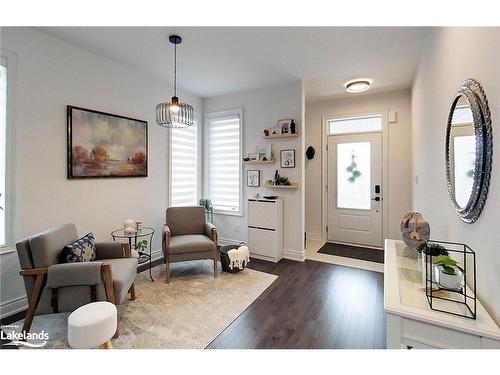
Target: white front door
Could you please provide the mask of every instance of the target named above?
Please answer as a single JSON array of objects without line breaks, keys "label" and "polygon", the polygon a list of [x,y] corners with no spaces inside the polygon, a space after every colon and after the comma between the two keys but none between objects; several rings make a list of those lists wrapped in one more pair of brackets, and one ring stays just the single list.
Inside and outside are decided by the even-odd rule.
[{"label": "white front door", "polygon": [[360,133],[345,135],[334,135],[328,136],[328,184],[327,188],[328,216],[327,241],[382,247],[382,166],[381,133]]}]

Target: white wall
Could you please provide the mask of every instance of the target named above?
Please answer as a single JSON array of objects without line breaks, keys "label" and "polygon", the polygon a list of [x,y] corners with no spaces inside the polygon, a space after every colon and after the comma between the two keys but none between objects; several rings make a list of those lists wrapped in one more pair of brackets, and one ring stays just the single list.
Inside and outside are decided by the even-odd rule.
[{"label": "white wall", "polygon": [[[479,297],[491,314],[500,322],[500,293],[498,288],[500,271],[500,201],[498,197],[500,193],[500,157],[498,137],[500,126],[500,28],[438,28],[430,36],[424,49],[412,90],[412,106],[413,174],[418,177],[418,184],[414,182],[413,191],[413,206],[429,220],[431,228],[431,238],[465,242],[477,252],[477,282]],[[447,192],[445,180],[444,144],[447,118],[452,99],[461,82],[467,78],[474,78],[482,84],[487,96],[492,117],[494,146],[492,174],[488,199],[481,216],[475,224],[462,223],[454,211]]]},{"label": "white wall", "polygon": [[[167,130],[157,126],[155,120],[155,105],[170,96],[171,83],[158,81],[33,29],[25,28],[2,28],[1,47],[17,54],[17,75],[16,80],[14,148],[14,178],[15,196],[14,241],[34,233],[67,222],[74,222],[82,235],[92,230],[98,241],[111,241],[110,231],[123,225],[123,220],[128,218],[141,219],[145,225],[154,227],[156,232],[152,250],[161,248],[160,238],[168,196]],[[147,178],[133,178],[70,180],[66,179],[66,107],[70,104],[141,119],[148,121],[149,133],[149,165]],[[0,256],[1,272],[1,303],[16,300],[24,295],[24,287],[18,274],[17,254],[11,253]],[[179,96],[194,106],[196,110],[202,111],[202,100],[181,92]],[[2,306],[2,314],[18,309],[21,302]]]},{"label": "white wall", "polygon": [[[223,241],[247,241],[247,204],[246,200],[258,192],[265,195],[275,194],[284,198],[284,255],[290,258],[303,260],[304,254],[304,226],[303,222],[304,208],[302,197],[304,187],[302,174],[304,150],[302,146],[303,138],[303,101],[302,84],[299,80],[288,84],[205,99],[203,104],[205,113],[220,111],[238,108],[243,108],[243,155],[254,151],[256,145],[270,142],[277,162],[271,165],[243,165],[243,216],[216,215],[215,221]],[[262,138],[264,128],[276,127],[278,119],[293,118],[300,137],[280,140],[266,140]],[[281,175],[289,177],[291,181],[300,183],[299,190],[285,190],[271,189],[262,187],[266,180],[273,178],[276,168]],[[296,167],[292,169],[279,169],[279,150],[293,147],[296,151]],[[246,186],[246,169],[261,169],[261,188],[252,188]]]},{"label": "white wall", "polygon": [[383,139],[389,143],[382,146],[388,149],[388,186],[383,186],[386,207],[384,215],[388,215],[387,237],[392,238],[399,238],[399,224],[402,217],[411,207],[411,99],[409,90],[402,90],[393,92],[357,95],[330,100],[306,103],[306,149],[310,144],[315,148],[316,152],[314,159],[305,161],[306,183],[306,230],[308,237],[317,239],[321,238],[322,228],[322,207],[327,207],[322,202],[322,134],[323,130],[322,117],[329,118],[376,113],[387,114],[388,110],[397,112],[397,122],[388,125],[388,135]]}]

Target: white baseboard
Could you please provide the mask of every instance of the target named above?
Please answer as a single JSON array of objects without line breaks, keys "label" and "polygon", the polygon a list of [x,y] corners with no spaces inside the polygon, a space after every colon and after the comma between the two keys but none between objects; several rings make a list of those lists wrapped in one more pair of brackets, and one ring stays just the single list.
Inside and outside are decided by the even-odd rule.
[{"label": "white baseboard", "polygon": [[243,242],[247,243],[244,241],[238,240],[226,238],[220,237],[218,243],[219,241],[219,245],[223,246],[230,245],[238,245]]},{"label": "white baseboard", "polygon": [[28,306],[28,301],[26,296],[22,296],[3,302],[0,305],[0,318],[4,318],[19,312],[22,311],[27,310]]},{"label": "white baseboard", "polygon": [[307,232],[306,233],[306,238],[312,240],[322,240],[322,236],[321,233]]},{"label": "white baseboard", "polygon": [[152,251],[151,256],[152,259],[151,260],[152,262],[163,258],[163,251],[160,247],[160,249],[154,250]]},{"label": "white baseboard", "polygon": [[[303,262],[306,259],[305,250],[303,250],[299,252],[295,250],[283,249],[283,258],[291,260]],[[219,238],[219,245],[223,246],[228,245],[238,245],[242,242],[244,242],[244,241],[226,238]],[[266,260],[270,260],[263,257],[255,256],[255,254],[252,254],[252,257],[259,259]]]},{"label": "white baseboard", "polygon": [[283,249],[283,258],[291,260],[303,262],[306,258],[305,250],[299,251],[287,249]]}]

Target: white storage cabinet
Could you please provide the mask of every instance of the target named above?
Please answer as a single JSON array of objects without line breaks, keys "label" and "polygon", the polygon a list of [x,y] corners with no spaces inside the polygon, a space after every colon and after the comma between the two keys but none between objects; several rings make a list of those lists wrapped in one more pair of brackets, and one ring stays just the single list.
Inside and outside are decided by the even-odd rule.
[{"label": "white storage cabinet", "polygon": [[258,259],[271,261],[276,263],[282,258],[283,250],[283,201],[280,197],[274,200],[260,199],[248,199],[248,245],[251,256]]}]

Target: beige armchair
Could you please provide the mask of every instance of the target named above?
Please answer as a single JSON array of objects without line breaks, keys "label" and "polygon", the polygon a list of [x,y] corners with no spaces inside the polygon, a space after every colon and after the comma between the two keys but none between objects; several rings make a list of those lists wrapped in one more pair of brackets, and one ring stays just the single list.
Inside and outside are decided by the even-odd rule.
[{"label": "beige armchair", "polygon": [[79,238],[74,224],[65,224],[58,227],[42,232],[20,241],[16,244],[21,268],[20,275],[23,277],[29,304],[23,327],[23,332],[29,332],[34,316],[60,312],[71,312],[81,306],[91,302],[104,300],[117,304],[121,304],[129,292],[133,301],[135,297],[134,281],[137,274],[137,259],[130,257],[130,249],[128,245],[116,242],[102,243],[96,243],[96,260],[91,262],[63,263],[57,264],[59,255],[65,245],[72,243]]},{"label": "beige armchair", "polygon": [[193,206],[191,207],[171,207],[166,210],[166,223],[163,229],[162,238],[162,247],[166,269],[166,283],[170,283],[170,263],[193,260],[213,259],[214,265],[214,277],[218,277],[218,251],[217,247],[218,237],[216,227],[210,223],[206,223],[205,216],[205,208],[200,206]]}]

